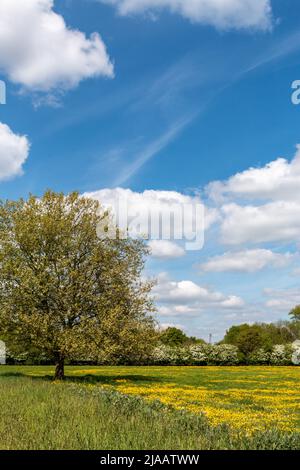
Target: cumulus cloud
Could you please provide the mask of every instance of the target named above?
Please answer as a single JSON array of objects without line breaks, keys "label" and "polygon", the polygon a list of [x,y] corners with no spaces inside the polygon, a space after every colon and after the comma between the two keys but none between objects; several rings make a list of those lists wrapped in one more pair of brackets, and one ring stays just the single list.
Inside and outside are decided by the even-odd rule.
[{"label": "cumulus cloud", "polygon": [[160,316],[167,316],[165,317],[172,316],[170,317],[179,316],[193,316],[195,313],[199,313],[199,309],[191,307],[187,305],[171,305],[173,306],[160,305],[158,308],[158,312]]},{"label": "cumulus cloud", "polygon": [[196,312],[204,308],[211,307],[225,309],[227,308],[232,309],[240,308],[244,305],[244,301],[239,297],[232,295],[229,296],[205,286],[202,286],[190,280],[174,281],[170,279],[167,273],[161,273],[158,277],[158,281],[157,285],[154,289],[154,294],[157,301],[164,306],[169,307],[165,312],[169,311],[171,315],[172,308],[175,313],[187,313]]},{"label": "cumulus cloud", "polygon": [[185,326],[181,324],[167,323],[160,323],[159,326],[159,331],[164,331],[168,329],[169,328],[176,328],[185,331],[186,329],[186,327]]},{"label": "cumulus cloud", "polygon": [[181,257],[185,255],[185,251],[182,247],[175,243],[167,240],[153,240],[149,242],[149,246],[151,250],[151,254],[153,258],[166,259],[177,258]]},{"label": "cumulus cloud", "polygon": [[238,309],[244,306],[245,305],[244,301],[240,297],[233,295],[230,296],[222,301],[220,305],[222,307],[230,309]]},{"label": "cumulus cloud", "polygon": [[259,206],[242,206],[234,203],[223,206],[222,211],[224,218],[221,227],[221,238],[223,243],[230,245],[236,245],[248,243],[252,244],[277,241],[282,242],[300,242],[300,204],[296,202],[291,202],[279,201]]},{"label": "cumulus cloud", "polygon": [[160,278],[160,283],[156,291],[158,296],[158,300],[162,301],[175,302],[200,301],[206,302],[217,301],[221,300],[222,296],[218,292],[210,291],[206,288],[200,286],[192,281],[186,280],[181,281],[177,282]]},{"label": "cumulus cloud", "polygon": [[80,31],[68,28],[63,17],[53,11],[54,4],[53,0],[1,0],[0,5],[0,70],[13,82],[28,90],[46,92],[62,89],[67,89],[77,86],[81,80],[91,77],[101,76],[113,77],[113,66],[109,58],[104,44],[99,34],[95,33],[88,38]]},{"label": "cumulus cloud", "polygon": [[264,289],[264,293],[268,298],[265,305],[269,308],[281,312],[286,313],[292,310],[295,306],[300,304],[300,289],[298,288],[277,289],[271,288]]},{"label": "cumulus cloud", "polygon": [[117,215],[117,223],[123,230],[128,228],[131,235],[141,234],[153,241],[152,246],[157,255],[159,250],[161,255],[169,250],[169,253],[183,254],[179,247],[169,243],[155,243],[155,241],[165,241],[184,240],[187,247],[187,243],[196,243],[199,238],[200,242],[199,250],[202,246],[203,232],[218,219],[218,211],[214,209],[209,209],[204,207],[199,197],[195,195],[190,196],[174,191],[147,190],[141,193],[135,192],[129,189],[116,188],[114,189],[105,189],[84,194],[87,196],[99,200],[103,206],[112,209],[113,214]]},{"label": "cumulus cloud", "polygon": [[209,184],[206,189],[209,199],[219,207],[222,218],[221,227],[221,239],[223,243],[230,245],[236,245],[248,243],[254,244],[275,241],[300,243],[300,199],[298,190],[300,183],[300,149],[298,145],[296,155],[291,161],[281,158],[273,161],[261,168],[250,168],[233,176],[226,181],[216,181]]},{"label": "cumulus cloud", "polygon": [[279,268],[284,267],[291,261],[291,254],[279,254],[266,249],[251,249],[235,252],[227,252],[220,256],[213,257],[206,262],[200,265],[200,268],[205,272],[225,272],[229,271],[238,272],[244,272],[251,273],[259,271],[267,267],[267,266]]},{"label": "cumulus cloud", "polygon": [[191,22],[211,25],[221,30],[234,29],[247,29],[252,28],[264,30],[270,29],[272,25],[272,13],[270,0],[97,0],[103,3],[112,5],[116,7],[119,14],[124,15],[140,14],[147,12],[158,12],[166,8],[173,13],[177,13],[190,20]]},{"label": "cumulus cloud", "polygon": [[250,168],[233,176],[224,182],[214,182],[208,185],[207,190],[210,198],[218,202],[231,197],[246,199],[265,200],[291,200],[300,199],[299,189],[300,183],[300,145],[298,145],[296,155],[290,162],[283,158],[279,158],[269,163],[265,166],[261,168]]},{"label": "cumulus cloud", "polygon": [[16,135],[7,125],[0,122],[0,180],[7,180],[20,175],[23,173],[22,167],[28,157],[30,146],[29,142],[26,136]]}]

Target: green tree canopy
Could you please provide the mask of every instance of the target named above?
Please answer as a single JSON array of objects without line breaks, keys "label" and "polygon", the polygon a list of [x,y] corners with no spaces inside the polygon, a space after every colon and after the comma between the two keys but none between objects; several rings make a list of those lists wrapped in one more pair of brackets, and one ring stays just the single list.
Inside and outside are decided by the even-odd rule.
[{"label": "green tree canopy", "polygon": [[189,338],[188,337],[183,331],[178,328],[174,327],[169,327],[161,333],[160,338],[160,342],[168,346],[179,346],[188,342]]},{"label": "green tree canopy", "polygon": [[252,325],[244,324],[231,327],[226,333],[223,342],[227,344],[236,345],[246,358],[247,357],[256,350],[262,348],[265,350],[271,350],[274,345],[281,344],[285,344],[293,341],[295,335],[293,331],[293,324],[286,322],[282,322],[277,324],[259,324],[259,323]]},{"label": "green tree canopy", "polygon": [[190,337],[185,334],[181,329],[174,327],[169,327],[167,328],[161,332],[158,338],[159,342],[167,346],[173,347],[190,344],[205,344],[205,341],[202,339],[194,337]]},{"label": "green tree canopy", "polygon": [[74,193],[67,196],[49,191],[40,198],[30,196],[28,200],[9,201],[1,203],[0,210],[0,334],[4,337],[26,349],[30,347],[47,355],[56,363],[56,378],[64,378],[64,360],[83,357],[103,361],[120,361],[130,357],[141,358],[146,355],[155,335],[154,322],[151,314],[154,310],[150,292],[153,284],[141,280],[147,249],[142,241],[118,236],[113,239],[97,236],[96,230],[99,225],[114,229],[108,213],[103,210],[98,202]]},{"label": "green tree canopy", "polygon": [[300,305],[297,305],[297,306],[293,308],[289,314],[289,315],[293,320],[300,321]]}]

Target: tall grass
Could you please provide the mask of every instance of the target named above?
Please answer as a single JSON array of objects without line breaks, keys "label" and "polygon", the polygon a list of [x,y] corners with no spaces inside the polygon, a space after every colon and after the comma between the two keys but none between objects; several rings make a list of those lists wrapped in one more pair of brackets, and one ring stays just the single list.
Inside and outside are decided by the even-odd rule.
[{"label": "tall grass", "polygon": [[235,435],[225,426],[217,428],[210,427],[204,417],[174,410],[159,403],[150,404],[137,397],[124,396],[117,392],[104,390],[98,387],[68,383],[56,384],[41,378],[31,378],[1,375],[0,380],[0,449],[9,450],[63,449],[100,450],[150,450],[167,449],[172,450],[189,449],[193,450],[228,449],[300,449],[300,434],[284,434],[275,430],[248,437],[244,435]]}]

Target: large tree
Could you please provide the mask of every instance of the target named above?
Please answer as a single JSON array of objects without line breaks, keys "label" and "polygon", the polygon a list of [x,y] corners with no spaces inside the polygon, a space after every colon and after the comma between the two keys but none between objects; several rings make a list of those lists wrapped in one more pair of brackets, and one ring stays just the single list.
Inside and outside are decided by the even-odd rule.
[{"label": "large tree", "polygon": [[[24,349],[30,348],[45,354],[56,363],[55,379],[64,378],[64,364],[67,359],[87,358],[102,361],[121,361],[129,358],[139,360],[146,355],[154,336],[153,305],[150,293],[151,283],[141,280],[147,249],[142,241],[125,237],[116,230],[108,213],[103,210],[98,202],[74,193],[66,196],[49,191],[40,198],[32,196],[25,200],[2,202],[0,208],[0,334]],[[116,237],[99,236],[98,226],[105,227],[109,231],[115,229]]]}]

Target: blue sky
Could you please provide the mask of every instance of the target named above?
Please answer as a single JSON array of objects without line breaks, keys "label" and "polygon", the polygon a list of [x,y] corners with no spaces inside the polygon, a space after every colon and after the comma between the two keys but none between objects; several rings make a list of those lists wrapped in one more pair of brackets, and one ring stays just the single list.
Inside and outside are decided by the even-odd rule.
[{"label": "blue sky", "polygon": [[186,252],[173,244],[157,246],[147,265],[147,275],[158,276],[157,299],[161,324],[181,325],[189,333],[206,338],[211,332],[217,341],[230,325],[243,322],[270,321],[286,317],[290,308],[300,302],[299,269],[300,197],[296,194],[300,184],[300,157],[296,147],[300,140],[300,107],[291,103],[291,83],[300,78],[299,2],[295,0],[236,0],[212,1],[134,0],[31,0],[21,3],[16,0],[2,0],[0,8],[0,77],[7,86],[7,105],[0,105],[0,180],[2,198],[16,198],[31,193],[40,194],[47,188],[67,192],[73,190],[93,194],[105,203],[124,189],[129,189],[132,203],[151,205],[155,197],[164,204],[169,196],[203,201],[211,219],[206,230],[204,248],[197,252]]}]

